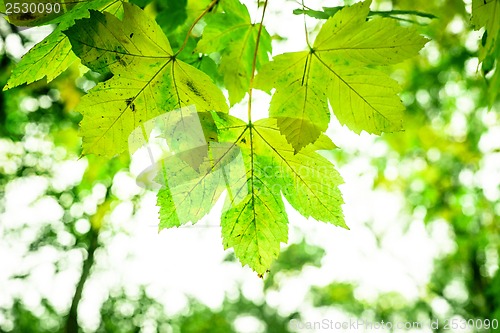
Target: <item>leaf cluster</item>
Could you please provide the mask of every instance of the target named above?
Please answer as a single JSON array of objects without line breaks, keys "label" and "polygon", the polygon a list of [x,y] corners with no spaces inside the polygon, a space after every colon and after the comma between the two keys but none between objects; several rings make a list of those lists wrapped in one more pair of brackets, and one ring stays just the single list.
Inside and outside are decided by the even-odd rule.
[{"label": "leaf cluster", "polygon": [[[285,53],[270,59],[272,40],[263,23],[267,4],[265,0],[261,22],[254,22],[246,6],[237,0],[136,2],[139,6],[126,2],[107,0],[90,0],[65,5],[61,14],[30,21],[17,16],[9,19],[19,24],[58,24],[55,30],[21,59],[4,90],[45,78],[50,82],[77,61],[106,78],[83,96],[76,110],[84,116],[80,126],[83,155],[94,154],[110,158],[127,152],[132,154],[147,150],[153,158],[152,143],[156,142],[160,152],[151,161],[151,165],[144,174],[144,183],[159,183],[160,229],[180,226],[201,221],[221,197],[225,196],[221,225],[224,248],[233,248],[237,258],[260,275],[264,274],[279,255],[281,244],[288,240],[288,216],[284,206],[286,201],[303,216],[346,228],[341,206],[343,202],[339,186],[343,181],[332,162],[319,151],[336,149],[335,145],[325,134],[332,115],[356,133],[364,131],[375,134],[402,131],[404,107],[399,98],[400,86],[381,67],[399,63],[416,55],[427,41],[415,27],[403,26],[389,15],[378,15],[370,10],[370,0],[339,9],[324,23],[313,44],[303,51]],[[268,118],[252,122],[252,89],[260,89],[272,94]],[[230,107],[248,98],[248,121],[229,114]]]}]

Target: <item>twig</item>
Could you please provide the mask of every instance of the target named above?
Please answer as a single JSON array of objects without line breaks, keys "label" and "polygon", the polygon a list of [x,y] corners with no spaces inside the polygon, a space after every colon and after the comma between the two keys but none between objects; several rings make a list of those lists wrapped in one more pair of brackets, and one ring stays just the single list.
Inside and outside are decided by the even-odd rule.
[{"label": "twig", "polygon": [[264,6],[261,20],[258,32],[256,41],[256,45],[253,58],[252,68],[250,80],[249,90],[248,113],[248,121],[250,125],[251,123],[251,113],[252,103],[253,87],[255,76],[256,67],[259,45],[262,32],[263,24],[268,3],[268,0],[266,0],[264,4]]},{"label": "twig", "polygon": [[189,29],[187,33],[184,41],[182,45],[179,49],[175,54],[174,57],[176,57],[179,53],[183,51],[187,44],[190,36],[194,28],[203,17],[209,12],[210,12],[213,7],[217,4],[219,0],[213,0],[207,7],[193,23]]}]

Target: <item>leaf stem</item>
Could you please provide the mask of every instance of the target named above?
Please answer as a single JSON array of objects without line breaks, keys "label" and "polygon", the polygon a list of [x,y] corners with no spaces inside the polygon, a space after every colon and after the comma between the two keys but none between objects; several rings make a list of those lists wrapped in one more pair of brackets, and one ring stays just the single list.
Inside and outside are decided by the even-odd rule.
[{"label": "leaf stem", "polygon": [[253,57],[252,68],[249,87],[248,113],[248,121],[250,125],[251,123],[251,113],[252,105],[253,87],[255,76],[256,67],[259,45],[262,32],[263,24],[268,3],[268,0],[265,0],[260,24],[256,40],[256,45]]},{"label": "leaf stem", "polygon": [[432,14],[419,11],[409,10],[392,10],[390,11],[370,11],[369,14],[370,16],[373,15],[387,16],[392,17],[392,15],[413,15],[431,19],[435,19],[438,17]]},{"label": "leaf stem", "polygon": [[312,48],[310,44],[308,33],[307,25],[306,20],[305,7],[304,0],[302,0],[302,5],[304,13],[303,12],[304,27],[305,33],[306,43],[309,49],[313,49]]},{"label": "leaf stem", "polygon": [[183,43],[179,49],[174,55],[175,58],[177,55],[183,51],[187,44],[190,36],[194,28],[198,23],[207,13],[211,11],[214,6],[220,1],[218,0],[213,0],[207,7],[198,17],[193,23],[190,27],[186,35],[185,39]]}]

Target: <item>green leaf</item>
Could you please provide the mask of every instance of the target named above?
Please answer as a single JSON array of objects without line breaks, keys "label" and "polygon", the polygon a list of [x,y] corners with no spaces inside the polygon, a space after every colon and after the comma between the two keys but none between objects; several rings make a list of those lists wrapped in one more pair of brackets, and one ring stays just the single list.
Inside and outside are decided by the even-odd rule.
[{"label": "green leaf", "polygon": [[370,65],[385,65],[398,63],[416,55],[427,41],[424,37],[420,36],[415,28],[402,27],[395,20],[379,17],[366,21],[369,10],[370,1],[366,1],[343,9],[325,23],[317,37],[314,44],[314,50],[327,57],[346,58],[359,64]]},{"label": "green leaf", "polygon": [[281,131],[297,152],[314,141],[327,129],[330,119],[325,86],[325,75],[323,66],[313,65],[312,53],[305,52],[288,53],[277,56],[269,66],[263,67],[256,80],[256,87],[268,91],[275,87],[276,91],[272,98],[269,112],[271,116],[279,118],[278,124]]},{"label": "green leaf", "polygon": [[500,87],[500,4],[500,0],[473,0],[472,5],[472,23],[477,31],[478,30],[484,27],[485,31],[479,49],[479,60],[482,64],[483,69],[491,70],[496,66],[495,72],[489,81],[488,94],[488,101],[491,108],[499,95]]},{"label": "green leaf", "polygon": [[283,203],[279,198],[279,194],[271,191],[265,184],[258,181],[253,182],[254,193],[247,196],[244,201],[230,207],[223,216],[221,223],[222,227],[222,235],[225,248],[234,248],[235,254],[243,265],[248,265],[261,276],[269,269],[273,261],[278,257],[280,250],[280,244],[288,241],[288,221]]},{"label": "green leaf", "polygon": [[[341,211],[342,198],[338,186],[342,181],[331,163],[314,151],[318,148],[313,145],[297,154],[280,133],[275,120],[265,119],[243,129],[242,134],[232,136],[239,138],[247,172],[246,180],[242,186],[248,193],[242,201],[227,199],[222,220],[222,233],[225,248],[233,247],[236,255],[243,264],[247,264],[259,274],[263,274],[270,266],[273,260],[278,256],[280,242],[287,242],[287,217],[281,197],[282,193],[290,204],[303,215],[344,227],[345,225]],[[325,136],[321,138],[321,149],[335,147]]]},{"label": "green leaf", "polygon": [[180,226],[189,222],[195,223],[208,213],[226,188],[231,192],[231,188],[241,179],[245,177],[245,170],[238,145],[228,143],[219,143],[218,130],[211,113],[200,113],[178,110],[159,117],[159,126],[154,126],[161,132],[168,145],[167,157],[162,159],[153,166],[147,170],[149,179],[156,179],[157,183],[163,185],[158,194],[158,201],[160,208],[160,229]]},{"label": "green leaf", "polygon": [[495,73],[491,79],[489,85],[490,83],[489,92],[489,103],[490,107],[492,107],[496,100],[499,95],[500,97],[500,72],[498,62],[499,64],[500,60],[498,60],[497,63],[497,69]]},{"label": "green leaf", "polygon": [[277,125],[281,119],[265,119],[257,122],[255,126],[256,133],[263,141],[263,146],[270,150],[266,152],[272,159],[273,170],[270,177],[274,179],[280,179],[282,192],[289,203],[300,213],[306,217],[311,217],[317,220],[327,222],[346,228],[341,207],[343,203],[342,197],[338,187],[343,181],[331,162],[319,154],[316,150],[331,150],[337,148],[326,135],[321,135],[315,143],[303,149],[299,153],[295,152],[283,136],[279,133]]},{"label": "green leaf", "polygon": [[500,0],[472,0],[472,23],[477,30],[485,27],[485,39],[481,45],[479,53],[479,61],[481,62],[489,55],[494,54],[495,46],[499,37],[500,31]]},{"label": "green leaf", "polygon": [[[199,42],[196,51],[208,54],[211,53],[220,53],[221,57],[219,69],[224,78],[224,84],[228,91],[231,105],[237,103],[242,100],[249,89],[250,80],[252,73],[253,61],[260,24],[252,24],[250,16],[246,7],[237,0],[221,0],[220,3],[225,12],[211,15],[206,18],[206,26],[204,30],[202,38]],[[256,61],[256,70],[269,61],[269,54],[272,50],[271,41],[271,37],[263,26],[262,29]]]},{"label": "green leaf", "polygon": [[27,53],[23,57],[13,70],[7,84],[2,90],[5,90],[25,84],[29,84],[42,79],[46,77],[49,83],[61,74],[78,59],[71,50],[71,45],[66,37],[59,28],[58,28],[42,41],[36,45]]},{"label": "green leaf", "polygon": [[[211,209],[215,204],[226,187],[230,188],[230,184],[224,180],[225,173],[221,169],[211,170],[212,161],[219,161],[225,158],[229,159],[238,153],[237,147],[222,147],[216,143],[211,143],[210,145],[198,147],[198,149],[193,149],[184,152],[187,157],[201,157],[204,161],[195,169],[187,160],[175,155],[168,157],[161,162],[162,172],[169,176],[164,181],[166,186],[161,188],[158,194],[158,202],[160,206],[160,222],[159,226],[160,230],[164,228],[178,227],[189,222],[195,223],[209,213]],[[213,152],[219,152],[222,151],[228,154],[223,156],[214,156]],[[210,160],[208,157],[208,152],[212,152]],[[236,175],[233,171],[232,176]]]},{"label": "green leaf", "polygon": [[[288,221],[282,196],[302,215],[346,228],[341,208],[343,201],[338,185],[342,183],[342,179],[331,163],[316,151],[336,148],[329,138],[323,135],[312,145],[295,154],[294,149],[279,132],[276,119],[263,119],[249,125],[236,118],[223,114],[212,113],[218,132],[217,143],[210,143],[211,157],[207,159],[206,167],[196,170],[180,159],[173,163],[176,167],[164,167],[167,181],[158,198],[160,209],[161,228],[176,226],[190,222],[194,223],[208,213],[223,191],[227,190],[226,200],[221,222],[224,248],[234,248],[235,254],[244,265],[248,265],[260,275],[266,272],[280,251],[280,243],[287,241]],[[167,164],[171,161],[169,156]]]},{"label": "green leaf", "polygon": [[328,100],[332,106],[333,111],[339,121],[357,133],[364,131],[375,134],[402,130],[403,106],[397,95],[400,89],[397,83],[384,73],[372,68],[375,65],[381,66],[398,63],[417,54],[427,40],[418,34],[417,29],[400,26],[395,20],[379,17],[367,22],[370,0],[340,10],[324,24],[310,50],[277,56],[272,62],[262,68],[256,79],[256,87],[269,92],[271,88],[276,87],[271,103],[270,113],[271,117],[286,117],[287,121],[278,122],[280,130],[297,152],[316,140],[327,128],[329,121]]},{"label": "green leaf", "polygon": [[[496,52],[488,57],[486,59],[491,59],[491,63],[495,64],[495,71],[488,83],[488,99],[490,108],[492,108],[497,99],[500,95],[500,42],[497,41],[496,46]],[[483,65],[487,61],[483,61]]]},{"label": "green leaf", "polygon": [[75,25],[66,31],[75,52],[86,66],[97,72],[111,72],[114,76],[109,80],[99,84],[83,97],[77,110],[84,115],[81,124],[81,134],[83,138],[83,155],[92,153],[111,157],[127,150],[129,134],[143,123],[165,112],[194,104],[198,111],[216,111],[227,112],[228,108],[223,95],[206,74],[176,58],[167,39],[158,25],[139,8],[132,4],[124,3],[124,20],[120,21],[109,13],[91,12],[90,18],[77,21]]},{"label": "green leaf", "polygon": [[60,75],[78,59],[71,50],[71,45],[68,39],[62,32],[73,24],[75,20],[89,16],[89,9],[96,9],[104,7],[109,4],[112,0],[98,0],[83,2],[78,4],[70,11],[61,16],[64,19],[54,31],[42,41],[37,44],[24,55],[21,60],[12,71],[10,78],[3,90],[7,90],[25,84],[29,84],[45,78],[50,82]]}]

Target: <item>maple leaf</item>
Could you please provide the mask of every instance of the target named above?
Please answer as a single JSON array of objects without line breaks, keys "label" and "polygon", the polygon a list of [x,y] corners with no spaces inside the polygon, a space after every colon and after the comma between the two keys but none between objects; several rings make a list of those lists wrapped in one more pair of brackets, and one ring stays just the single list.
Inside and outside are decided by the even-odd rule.
[{"label": "maple leaf", "polygon": [[[78,59],[71,50],[71,45],[67,37],[63,34],[61,28],[57,28],[48,36],[42,41],[36,45],[22,57],[20,61],[13,70],[9,79],[3,90],[7,90],[25,84],[29,84],[42,79],[46,76],[47,83],[52,81],[61,74],[74,63]],[[45,63],[50,63],[50,66],[46,66]]]},{"label": "maple leaf", "polygon": [[95,154],[111,157],[127,150],[129,134],[143,123],[165,112],[194,104],[199,112],[212,110],[227,112],[228,108],[224,97],[220,91],[206,74],[178,59],[174,54],[167,39],[155,21],[150,18],[139,7],[124,2],[124,16],[122,22],[111,14],[91,11],[90,18],[79,20],[69,29],[65,31],[71,42],[74,51],[86,66],[97,72],[112,72],[113,78],[99,84],[83,97],[77,109],[84,116],[81,125],[81,134],[83,138],[83,154]]},{"label": "maple leaf", "polygon": [[288,220],[282,196],[303,216],[312,218],[346,228],[341,208],[343,201],[338,185],[342,183],[342,179],[330,161],[318,154],[317,150],[332,149],[336,147],[324,134],[314,143],[295,155],[293,148],[279,132],[276,119],[262,119],[250,125],[236,118],[220,113],[211,113],[217,128],[217,141],[211,144],[212,150],[203,167],[197,170],[174,154],[161,163],[166,175],[166,186],[159,191],[158,204],[160,208],[160,229],[177,226],[190,222],[195,223],[208,213],[223,192],[228,191],[221,222],[224,248],[232,247],[243,265],[248,265],[259,274],[263,274],[279,254],[280,243],[287,241],[288,227]]},{"label": "maple leaf", "polygon": [[402,27],[395,20],[379,17],[367,21],[371,1],[365,1],[340,10],[324,24],[309,51],[287,53],[275,57],[272,62],[263,67],[256,78],[256,87],[269,92],[273,88],[277,88],[271,101],[270,112],[271,117],[284,117],[285,121],[277,122],[280,129],[297,152],[315,141],[328,126],[329,117],[328,100],[338,121],[357,133],[364,131],[375,134],[402,130],[402,123],[404,107],[396,94],[400,91],[398,84],[383,72],[372,68],[373,64],[381,66],[397,63],[417,54],[427,41],[413,28]]},{"label": "maple leaf", "polygon": [[[237,0],[220,0],[220,6],[224,9],[224,13],[217,13],[209,16],[205,19],[206,23],[202,37],[197,46],[197,51],[204,53],[213,53],[218,52],[221,56],[219,70],[223,76],[225,87],[227,88],[231,105],[241,101],[248,90],[253,69],[253,61],[260,24],[253,24],[246,6],[242,4]],[[256,63],[255,69],[259,69],[263,65],[269,61],[269,54],[272,52],[271,37],[263,26],[262,28],[258,51],[256,55]]]},{"label": "maple leaf", "polygon": [[62,32],[74,24],[75,20],[89,16],[89,10],[102,8],[109,11],[114,8],[111,4],[116,4],[121,6],[121,2],[108,0],[97,0],[95,1],[83,1],[77,4],[71,3],[66,5],[64,2],[60,3],[62,7],[61,12],[56,15],[43,15],[33,16],[30,20],[22,19],[21,16],[9,19],[12,21],[22,25],[39,25],[53,23],[59,23],[56,29],[44,39],[38,43],[25,54],[14,68],[8,81],[3,90],[7,90],[25,84],[29,84],[44,78],[47,78],[47,83],[52,81],[70,67],[78,59],[71,49],[71,45],[68,39]]}]

